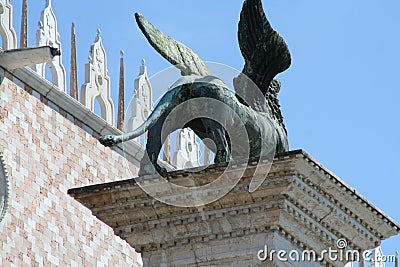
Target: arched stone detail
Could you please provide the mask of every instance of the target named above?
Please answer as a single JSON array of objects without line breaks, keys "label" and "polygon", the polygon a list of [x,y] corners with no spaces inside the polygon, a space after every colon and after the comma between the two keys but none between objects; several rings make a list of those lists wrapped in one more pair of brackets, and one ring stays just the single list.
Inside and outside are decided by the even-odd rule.
[{"label": "arched stone detail", "polygon": [[[36,46],[50,46],[58,49],[62,52],[60,38],[58,31],[56,17],[52,9],[51,0],[46,0],[46,5],[44,10],[42,11],[41,16],[39,23],[39,28],[36,34]],[[45,78],[46,63],[48,65],[51,71],[52,79],[53,84],[57,86],[60,90],[66,92],[66,72],[64,67],[62,63],[62,56],[52,58],[54,59],[51,62],[38,64],[34,66],[34,70],[41,76]]]},{"label": "arched stone detail", "polygon": [[100,35],[100,30],[98,30],[95,42],[91,45],[89,55],[89,62],[85,66],[85,83],[81,86],[80,102],[94,112],[94,101],[97,99],[101,108],[101,117],[110,124],[114,125],[114,105],[111,98],[110,85],[110,78],[108,75],[106,54]]},{"label": "arched stone detail", "polygon": [[177,149],[175,153],[174,152],[173,165],[178,169],[183,169],[200,166],[199,157],[199,145],[196,140],[196,136],[194,132],[189,128],[185,128],[178,131],[177,140]]},{"label": "arched stone detail", "polygon": [[[135,78],[134,83],[134,94],[130,104],[129,109],[127,114],[128,120],[127,130],[128,132],[133,130],[140,126],[148,117],[152,110],[153,105],[152,94],[152,89],[150,81],[147,74],[147,68],[143,59],[140,68],[139,75]],[[140,144],[140,139],[138,138],[134,140]]]},{"label": "arched stone detail", "polygon": [[5,166],[3,156],[0,152],[0,222],[1,222],[6,212],[8,205],[9,190],[8,185],[8,173]]},{"label": "arched stone detail", "polygon": [[10,0],[0,0],[0,33],[2,40],[2,49],[6,50],[13,49],[17,48],[17,36],[15,30],[14,30],[12,21],[13,15],[13,8],[11,4],[10,5]]}]

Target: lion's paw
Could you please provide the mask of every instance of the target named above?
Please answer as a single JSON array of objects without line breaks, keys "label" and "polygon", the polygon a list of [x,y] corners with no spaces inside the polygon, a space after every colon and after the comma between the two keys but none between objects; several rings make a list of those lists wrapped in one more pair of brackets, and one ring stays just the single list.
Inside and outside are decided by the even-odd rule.
[{"label": "lion's paw", "polygon": [[99,142],[103,145],[107,147],[111,147],[115,145],[117,143],[116,136],[114,135],[104,135],[106,136],[102,136],[99,138]]}]

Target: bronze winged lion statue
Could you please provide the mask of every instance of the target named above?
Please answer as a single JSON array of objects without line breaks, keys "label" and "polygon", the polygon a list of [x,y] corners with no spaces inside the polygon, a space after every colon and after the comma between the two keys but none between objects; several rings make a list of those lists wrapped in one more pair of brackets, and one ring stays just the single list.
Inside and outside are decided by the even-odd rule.
[{"label": "bronze winged lion statue", "polygon": [[[215,154],[214,163],[228,162],[235,158],[258,158],[272,151],[277,152],[283,152],[289,149],[286,131],[277,96],[280,89],[280,83],[273,77],[289,68],[291,61],[290,53],[284,40],[271,26],[267,19],[263,10],[261,0],[245,0],[243,6],[240,17],[238,35],[239,45],[246,64],[241,73],[233,81],[235,92],[231,91],[220,79],[211,75],[205,63],[189,48],[161,32],[141,15],[135,14],[137,24],[151,45],[166,59],[172,64],[179,68],[182,76],[160,100],[146,121],[139,127],[132,132],[120,135],[110,135],[102,136],[99,140],[104,146],[112,146],[118,143],[130,140],[148,132],[148,138],[146,146],[146,153],[141,162],[139,175],[152,174],[156,171],[163,175],[167,171],[158,165],[157,160],[166,136],[179,128],[189,127],[202,139],[210,139],[216,144],[212,148]],[[177,123],[183,115],[199,113],[208,107],[198,103],[211,103],[207,99],[215,100],[232,112],[226,112],[220,121],[205,116]],[[234,117],[239,118],[240,123],[244,126],[247,136],[248,155],[242,155],[242,144],[232,144],[235,137],[228,135],[227,128],[235,128],[237,123],[230,119]],[[187,102],[193,103],[188,108],[184,109],[172,118],[169,118],[175,108]],[[209,109],[216,109],[212,105]],[[197,99],[202,101],[191,101]]]}]

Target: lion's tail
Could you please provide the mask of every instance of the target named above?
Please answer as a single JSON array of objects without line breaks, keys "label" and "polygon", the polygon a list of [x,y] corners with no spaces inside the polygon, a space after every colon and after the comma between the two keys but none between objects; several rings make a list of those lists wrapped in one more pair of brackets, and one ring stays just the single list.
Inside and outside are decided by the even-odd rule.
[{"label": "lion's tail", "polygon": [[164,95],[150,115],[144,123],[134,130],[128,133],[122,135],[122,142],[130,140],[138,137],[143,134],[150,128],[154,126],[155,124],[161,117],[166,111],[170,110],[173,105],[172,101],[172,96],[173,92],[170,92],[177,90],[175,89],[168,92]]}]

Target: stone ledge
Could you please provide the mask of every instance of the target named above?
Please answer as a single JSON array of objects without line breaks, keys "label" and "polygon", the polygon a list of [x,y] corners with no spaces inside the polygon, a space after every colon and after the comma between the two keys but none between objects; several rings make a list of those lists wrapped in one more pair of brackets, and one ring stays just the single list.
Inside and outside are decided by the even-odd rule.
[{"label": "stone ledge", "polygon": [[[312,249],[318,252],[333,246],[339,238],[345,238],[348,242],[348,248],[362,251],[373,248],[383,240],[400,233],[400,226],[394,221],[308,155],[302,149],[282,154],[276,157],[267,178],[255,192],[249,193],[248,188],[256,164],[252,161],[246,169],[241,163],[236,166],[236,171],[241,171],[245,168],[243,177],[229,193],[220,199],[204,206],[191,208],[182,208],[167,205],[151,198],[135,183],[138,178],[123,181],[72,189],[68,193],[91,210],[94,215],[112,227],[117,235],[124,239],[143,254],[144,259],[153,267],[160,263],[157,259],[174,266],[190,266],[194,256],[190,254],[200,252],[193,248],[205,243],[212,247],[224,243],[231,254],[235,255],[246,246],[255,250],[241,257],[253,262],[257,252],[256,248],[269,241],[271,249],[280,247],[283,243],[292,245],[284,249]],[[171,172],[167,177],[171,182],[182,184],[207,184],[224,171],[224,165],[215,165],[196,173],[192,170]],[[174,251],[181,249],[187,260],[183,265],[178,264],[178,259],[173,260]],[[209,252],[213,262],[230,262],[225,253],[218,255]],[[228,246],[238,238],[244,240],[242,245]],[[328,266],[337,266],[341,264],[327,260],[324,264]],[[161,251],[167,256],[162,259],[155,255]],[[160,179],[151,175],[145,179]],[[263,240],[264,235],[270,236],[272,239]],[[277,243],[278,239],[287,241]],[[258,240],[256,245],[253,240]]]}]

